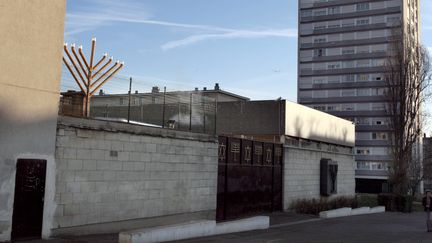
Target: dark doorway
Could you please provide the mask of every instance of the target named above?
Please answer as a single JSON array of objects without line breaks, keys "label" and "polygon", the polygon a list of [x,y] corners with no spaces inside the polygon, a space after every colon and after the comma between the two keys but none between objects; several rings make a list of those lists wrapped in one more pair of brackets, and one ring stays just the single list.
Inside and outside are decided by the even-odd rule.
[{"label": "dark doorway", "polygon": [[356,192],[361,193],[365,193],[378,194],[383,192],[383,185],[387,182],[386,180],[374,179],[364,179],[356,178]]},{"label": "dark doorway", "polygon": [[12,239],[26,239],[41,238],[43,214],[46,168],[46,160],[24,159],[18,159],[16,173],[15,190],[12,227]]},{"label": "dark doorway", "polygon": [[267,143],[236,138],[231,138],[219,136],[219,158],[218,171],[217,204],[217,213],[216,217],[217,221],[229,220],[265,213],[282,210],[282,174],[283,148],[281,144]]}]

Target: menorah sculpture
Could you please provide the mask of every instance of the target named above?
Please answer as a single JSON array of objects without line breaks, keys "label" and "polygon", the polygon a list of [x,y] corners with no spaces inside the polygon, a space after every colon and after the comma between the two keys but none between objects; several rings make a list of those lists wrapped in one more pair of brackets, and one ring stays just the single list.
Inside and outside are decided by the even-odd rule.
[{"label": "menorah sculpture", "polygon": [[108,68],[114,57],[110,57],[106,62],[107,56],[106,52],[99,61],[94,65],[94,58],[96,43],[96,38],[92,38],[92,43],[90,56],[90,60],[88,62],[83,53],[82,46],[79,46],[77,54],[75,47],[75,44],[71,44],[70,47],[73,57],[69,52],[67,43],[64,44],[64,51],[70,63],[69,63],[63,55],[63,61],[82,92],[84,94],[83,111],[83,117],[90,117],[90,100],[93,95],[124,66],[124,62],[117,61]]}]

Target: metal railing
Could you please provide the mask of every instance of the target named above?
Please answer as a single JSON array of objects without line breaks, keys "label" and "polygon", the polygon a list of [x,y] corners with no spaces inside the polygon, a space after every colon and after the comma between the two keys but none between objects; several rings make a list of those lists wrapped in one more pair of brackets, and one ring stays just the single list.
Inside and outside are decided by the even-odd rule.
[{"label": "metal railing", "polygon": [[[119,122],[170,129],[200,133],[215,134],[216,132],[217,99],[209,96],[208,92],[201,90],[196,90],[192,88],[186,91],[181,91],[173,89],[168,90],[164,87],[162,91],[155,85],[149,85],[148,82],[133,79],[131,84],[126,77],[117,76],[105,87],[104,91],[99,92],[99,94],[92,97],[90,103],[90,117],[96,119]],[[83,106],[79,92],[64,92],[75,88],[66,74],[68,73],[63,72],[62,83],[62,96],[60,99],[59,115],[80,116]],[[132,85],[135,89],[139,89],[146,92],[136,92],[130,93]]]}]

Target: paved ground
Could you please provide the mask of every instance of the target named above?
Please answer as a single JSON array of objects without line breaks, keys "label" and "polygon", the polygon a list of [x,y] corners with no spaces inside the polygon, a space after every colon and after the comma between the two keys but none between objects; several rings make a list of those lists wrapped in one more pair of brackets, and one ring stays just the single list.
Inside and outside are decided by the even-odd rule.
[{"label": "paved ground", "polygon": [[[346,217],[334,219],[321,220],[310,216],[298,215],[287,213],[272,214],[271,228],[267,230],[254,231],[224,235],[181,241],[178,243],[197,243],[201,242],[208,243],[230,242],[267,243],[280,243],[284,242],[291,243],[313,242],[326,243],[358,243],[371,243],[380,242],[403,243],[432,242],[432,233],[427,233],[425,226],[425,213],[404,214],[400,213],[388,213]],[[31,243],[43,242],[76,243],[112,243],[117,242],[118,234],[112,234],[110,235],[99,235],[65,239],[55,239],[47,241],[31,241]]]},{"label": "paved ground", "polygon": [[238,242],[259,243],[263,242],[270,243],[275,243],[290,242],[297,243],[306,242],[333,243],[337,242],[344,243],[365,243],[380,242],[403,243],[432,242],[432,233],[427,233],[425,226],[425,213],[404,214],[400,213],[386,213],[384,214],[377,214],[347,217],[315,221],[292,225],[274,225],[271,229],[249,232],[247,232],[181,241],[182,243],[191,242]]}]

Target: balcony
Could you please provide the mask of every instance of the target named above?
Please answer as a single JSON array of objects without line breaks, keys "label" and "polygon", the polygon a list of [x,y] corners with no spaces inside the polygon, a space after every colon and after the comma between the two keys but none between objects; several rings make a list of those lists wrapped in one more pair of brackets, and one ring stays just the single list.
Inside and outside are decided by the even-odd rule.
[{"label": "balcony", "polygon": [[327,111],[329,114],[340,117],[385,117],[389,116],[386,111],[382,110],[373,111],[369,110],[363,110],[359,111]]},{"label": "balcony", "polygon": [[340,41],[336,41],[317,43],[304,43],[300,44],[300,50],[312,49],[321,48],[340,47],[349,46],[364,45],[379,44],[391,42],[390,41],[395,38],[389,37],[378,37],[376,38],[366,39],[346,40]]},{"label": "balcony", "polygon": [[391,127],[387,125],[356,125],[355,129],[357,133],[358,132],[385,132],[392,131]]},{"label": "balcony", "polygon": [[392,160],[391,156],[387,155],[355,155],[355,160],[358,161],[373,161],[388,162]]},{"label": "balcony", "polygon": [[312,30],[314,29],[300,31],[300,36],[304,37],[305,36],[319,35],[330,34],[347,32],[366,31],[368,30],[383,29],[395,27],[387,24],[388,23],[376,23],[378,24],[361,25],[357,26],[353,26],[334,28],[330,28],[320,29]]},{"label": "balcony", "polygon": [[299,98],[300,103],[304,104],[323,103],[358,103],[363,102],[361,103],[372,102],[382,102],[386,100],[386,97],[382,96],[345,96],[343,97],[337,97],[317,98]]},{"label": "balcony", "polygon": [[363,11],[359,11],[347,13],[343,13],[327,15],[305,17],[300,17],[300,23],[306,23],[320,21],[334,20],[341,19],[350,18],[361,17],[365,17],[378,15],[393,14],[402,12],[400,7],[391,7],[389,8],[379,9]]},{"label": "balcony", "polygon": [[300,71],[300,75],[301,77],[312,76],[327,76],[331,75],[352,74],[373,73],[380,73],[385,72],[385,67],[381,66],[377,66],[379,67],[368,67],[348,68],[333,69],[321,70],[301,69]]},{"label": "balcony", "polygon": [[319,56],[303,58],[300,58],[300,63],[319,62],[335,61],[350,60],[368,59],[379,58],[387,58],[389,54],[385,51],[381,51],[379,52],[358,53],[354,54],[337,55],[329,56]]},{"label": "balcony", "polygon": [[319,8],[344,5],[348,5],[365,2],[370,2],[370,0],[330,0],[332,1],[324,2],[315,2],[309,1],[305,3],[301,3],[300,5],[300,9],[304,9]]},{"label": "balcony", "polygon": [[332,89],[341,89],[362,88],[372,88],[385,87],[387,86],[385,82],[383,81],[368,81],[366,82],[349,82],[335,83],[317,84],[313,84],[308,88],[301,88],[298,90],[313,90]]},{"label": "balcony", "polygon": [[391,144],[389,140],[356,140],[355,142],[355,146],[390,146]]}]

